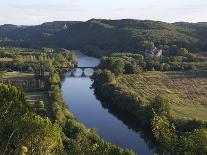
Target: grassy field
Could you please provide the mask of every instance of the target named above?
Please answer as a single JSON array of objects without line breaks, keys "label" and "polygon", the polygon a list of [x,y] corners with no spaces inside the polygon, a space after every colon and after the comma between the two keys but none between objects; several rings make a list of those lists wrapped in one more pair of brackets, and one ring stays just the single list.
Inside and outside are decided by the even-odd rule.
[{"label": "grassy field", "polygon": [[3,79],[11,79],[26,80],[30,80],[34,78],[34,74],[33,73],[29,73],[15,72],[8,72],[3,74]]},{"label": "grassy field", "polygon": [[46,116],[50,118],[54,118],[54,116],[52,106],[52,101],[47,91],[38,91],[34,92],[26,92],[25,95],[26,100],[29,104],[34,105],[34,104],[36,101],[40,101],[40,100],[44,102],[45,107],[46,111]]},{"label": "grassy field", "polygon": [[[2,77],[0,78],[7,80],[12,80],[10,81],[15,80],[33,80],[34,78],[34,74],[32,73],[15,72],[5,72],[7,73],[2,73]],[[45,102],[49,102],[49,98],[48,93],[47,91],[39,91],[35,92],[26,92],[25,95],[27,101],[31,104],[32,104],[37,101],[40,100],[44,101]]]},{"label": "grassy field", "polygon": [[0,62],[8,62],[13,61],[13,58],[0,58]]},{"label": "grassy field", "polygon": [[171,109],[171,114],[174,118],[183,119],[196,119],[207,120],[207,71],[198,71],[196,72],[148,72],[137,75],[122,75],[117,78],[117,86],[119,87],[124,91],[126,90],[148,102],[155,96],[160,95],[167,97],[170,101]]},{"label": "grassy field", "polygon": [[[51,118],[53,118],[52,108],[51,103],[52,102],[50,97],[48,93],[48,91],[36,91],[28,92],[28,91],[23,89],[24,93],[25,91],[25,96],[26,100],[29,104],[34,105],[35,102],[40,100],[44,102],[45,107],[47,116]],[[34,74],[32,73],[15,72],[14,72],[6,72],[8,73],[3,73],[3,75],[2,77],[0,76],[1,79],[6,80],[13,81],[18,80],[29,81],[34,79]],[[18,87],[17,85],[16,87]]]},{"label": "grassy field", "polygon": [[50,101],[50,99],[47,91],[40,91],[36,92],[29,92],[25,93],[25,97],[27,102],[31,104],[33,104],[37,101],[41,100],[45,103],[51,102]]}]

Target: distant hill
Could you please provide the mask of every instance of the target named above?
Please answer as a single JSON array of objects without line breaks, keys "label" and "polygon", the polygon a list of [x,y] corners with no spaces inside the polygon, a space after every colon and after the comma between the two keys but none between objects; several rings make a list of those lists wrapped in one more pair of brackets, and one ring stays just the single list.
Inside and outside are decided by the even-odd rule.
[{"label": "distant hill", "polygon": [[165,48],[168,46],[176,45],[179,47],[184,47],[194,52],[207,51],[207,23],[187,23],[181,22],[172,24],[159,21],[125,19],[121,20],[112,20],[92,19],[85,22],[76,22],[64,21],[45,23],[41,25],[33,26],[26,26],[4,25],[0,26],[0,38],[1,40],[0,45],[26,46],[26,47],[30,46],[35,47],[41,46],[56,47],[62,47],[76,49],[88,49],[89,53],[91,52],[102,51],[102,55],[105,52],[115,51],[126,52],[132,51],[133,52],[138,52],[142,50],[142,41],[149,41],[154,42],[157,47]]},{"label": "distant hill", "polygon": [[198,39],[200,44],[199,45],[203,50],[207,50],[207,22],[193,23],[187,23],[183,22],[181,23],[174,23],[174,24],[181,33],[185,33],[185,34],[189,35]]},{"label": "distant hill", "polygon": [[46,46],[50,46],[51,39],[50,38],[58,32],[64,30],[70,26],[80,22],[72,21],[57,21],[53,22],[50,22],[44,23],[40,25],[32,26],[22,26],[10,25],[8,24],[0,26],[0,32],[1,46],[2,44],[9,45],[24,46],[28,47],[33,46],[31,47]]}]

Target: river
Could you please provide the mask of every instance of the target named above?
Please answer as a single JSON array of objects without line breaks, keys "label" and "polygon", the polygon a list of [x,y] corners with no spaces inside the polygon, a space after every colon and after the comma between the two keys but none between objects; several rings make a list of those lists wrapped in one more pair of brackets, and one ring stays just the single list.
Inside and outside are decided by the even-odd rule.
[{"label": "river", "polygon": [[[95,128],[97,132],[104,140],[122,147],[125,148],[131,149],[140,155],[150,155],[154,153],[149,148],[145,141],[140,135],[139,133],[131,129],[115,116],[109,112],[109,110],[104,108],[101,103],[94,94],[94,90],[90,88],[92,84],[91,78],[87,77],[66,77],[62,84],[62,91],[64,99],[70,110],[72,112],[79,122],[84,124],[88,128]],[[99,60],[95,58],[87,56],[79,52],[75,52],[77,57],[79,67],[93,67],[99,65]]]}]

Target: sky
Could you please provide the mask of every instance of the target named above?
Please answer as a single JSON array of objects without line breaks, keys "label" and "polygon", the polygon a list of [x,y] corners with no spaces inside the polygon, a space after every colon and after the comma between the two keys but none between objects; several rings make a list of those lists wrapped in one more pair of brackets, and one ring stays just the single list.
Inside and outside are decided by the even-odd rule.
[{"label": "sky", "polygon": [[207,22],[207,0],[0,0],[0,25],[5,24],[30,25],[35,25],[40,24],[45,22],[56,21],[84,21],[88,20],[92,18],[105,19],[124,19],[128,18],[132,19],[151,20],[156,20],[168,22],[178,22],[182,21],[189,22]]}]

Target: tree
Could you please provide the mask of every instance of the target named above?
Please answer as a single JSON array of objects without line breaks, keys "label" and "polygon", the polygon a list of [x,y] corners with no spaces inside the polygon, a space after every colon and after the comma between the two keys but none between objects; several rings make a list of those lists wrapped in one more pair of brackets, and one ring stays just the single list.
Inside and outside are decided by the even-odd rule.
[{"label": "tree", "polygon": [[54,126],[49,119],[45,119],[41,117],[34,113],[32,109],[26,102],[23,93],[19,90],[14,87],[7,86],[0,83],[0,108],[1,106],[0,115],[0,151],[4,154],[8,154],[12,153],[17,154],[25,153],[25,149],[22,151],[22,146],[26,146],[28,150],[28,154],[32,154],[36,155],[43,154],[50,154],[57,150],[62,149],[62,145],[61,132],[59,125],[55,124]]},{"label": "tree", "polygon": [[179,55],[179,51],[180,52],[178,47],[175,45],[171,45],[173,46],[170,46],[169,50],[169,54],[172,55],[177,56],[175,55]]},{"label": "tree", "polygon": [[187,49],[185,48],[180,48],[180,52],[179,55],[184,56],[188,56],[189,53]]},{"label": "tree", "polygon": [[24,63],[24,59],[23,56],[19,55],[18,55],[14,58],[14,62],[18,63],[19,64],[23,64]]},{"label": "tree", "polygon": [[183,150],[181,151],[186,153],[184,154],[207,154],[207,130],[206,128],[203,128],[199,129],[195,129],[194,131],[190,132],[187,133],[181,136],[179,146],[180,148],[178,149]]},{"label": "tree", "polygon": [[164,64],[163,69],[163,71],[167,71],[171,70],[171,68],[169,64]]},{"label": "tree", "polygon": [[154,69],[154,62],[152,60],[148,60],[147,62],[146,60],[146,67],[145,65],[146,70],[151,71],[155,70]]},{"label": "tree", "polygon": [[28,148],[26,146],[22,146],[21,149],[21,155],[26,155],[28,151]]},{"label": "tree", "polygon": [[176,144],[177,137],[175,132],[175,128],[174,124],[170,123],[170,121],[164,116],[160,116],[156,114],[155,115],[153,119],[151,124],[152,126],[152,130],[154,138],[160,143],[160,145],[167,149],[169,151],[173,151]]},{"label": "tree", "polygon": [[124,60],[119,59],[115,59],[112,63],[112,68],[111,69],[114,74],[118,75],[119,74],[123,74],[124,73],[124,69],[125,65],[123,61]]},{"label": "tree", "polygon": [[36,105],[38,108],[43,108],[44,110],[44,102],[41,100],[37,102]]},{"label": "tree", "polygon": [[19,127],[18,138],[13,138],[13,142],[14,144],[20,147],[22,145],[26,146],[28,149],[28,154],[32,154],[36,155],[43,154],[49,154],[63,147],[62,144],[61,136],[61,132],[60,128],[58,124],[53,125],[49,119],[44,119],[41,117],[36,115],[36,114],[32,114],[28,116],[23,118]]},{"label": "tree", "polygon": [[153,112],[157,113],[156,114],[168,117],[170,112],[169,101],[165,98],[160,96],[156,96],[152,103],[151,104]]},{"label": "tree", "polygon": [[55,61],[54,62],[56,66],[65,67],[67,66],[67,61],[65,57],[61,54],[56,54],[55,57]]},{"label": "tree", "polygon": [[153,42],[149,41],[144,41],[142,44],[143,49],[146,50],[150,50],[154,48],[155,48],[155,46]]},{"label": "tree", "polygon": [[41,99],[39,102],[38,100],[35,104],[35,107],[37,111],[45,111],[45,106],[43,101]]},{"label": "tree", "polygon": [[130,63],[127,63],[124,68],[125,72],[125,74],[136,74],[141,72],[141,70],[139,66],[139,65],[134,64]]},{"label": "tree", "polygon": [[52,75],[51,73],[50,80],[51,84],[55,85],[60,83],[60,78],[58,74],[57,73],[53,73]]},{"label": "tree", "polygon": [[95,83],[96,82],[97,82],[101,85],[106,83],[110,83],[115,82],[115,76],[111,71],[107,70],[97,70],[94,75],[93,78]]}]

